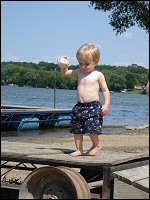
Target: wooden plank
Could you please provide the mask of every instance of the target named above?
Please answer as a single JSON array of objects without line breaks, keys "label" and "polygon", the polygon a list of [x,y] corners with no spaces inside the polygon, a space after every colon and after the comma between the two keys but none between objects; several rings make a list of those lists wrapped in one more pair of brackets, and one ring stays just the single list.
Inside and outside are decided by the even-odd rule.
[{"label": "wooden plank", "polygon": [[142,179],[150,177],[149,176],[149,165],[147,165],[145,166],[137,167],[133,168],[120,171],[117,171],[113,173],[114,175],[114,177],[118,178],[120,180],[125,181],[127,179],[131,182]]},{"label": "wooden plank", "polygon": [[107,150],[103,149],[102,150],[98,152],[97,156],[91,157],[93,156],[83,156],[73,157],[69,155],[69,154],[75,150],[74,144],[74,140],[71,140],[67,141],[66,139],[66,142],[58,144],[57,143],[43,144],[28,143],[28,144],[20,142],[16,142],[2,141],[1,144],[1,159],[6,158],[9,160],[14,159],[22,161],[27,161],[31,162],[35,161],[37,164],[41,164],[45,163],[49,164],[52,163],[65,164],[69,163],[78,166],[76,165],[91,166],[97,168],[98,168],[104,165],[112,166],[117,164],[122,163],[139,159],[148,158],[149,154],[134,153],[130,154],[125,152],[119,151],[118,150],[113,152],[113,157],[111,150]]},{"label": "wooden plank", "polygon": [[133,186],[125,183],[124,182],[119,180],[115,178],[114,179],[114,192],[113,199],[149,199],[149,193],[148,193]]},{"label": "wooden plank", "polygon": [[88,183],[89,188],[90,190],[98,187],[102,187],[103,185],[103,180],[99,181],[97,181]]},{"label": "wooden plank", "polygon": [[16,110],[27,110],[25,109],[29,110],[27,109],[33,110],[31,109],[36,110],[41,110],[56,111],[62,111],[67,110],[71,111],[73,109],[71,108],[56,108],[44,107],[30,106],[15,105],[6,105],[2,104],[1,107],[1,111],[5,111],[9,110],[7,111],[13,110],[11,111]]},{"label": "wooden plank", "polygon": [[9,189],[7,188],[12,189],[20,190],[20,185],[17,185],[13,183],[9,184],[11,183],[1,183],[1,187],[4,188],[5,188]]},{"label": "wooden plank", "polygon": [[141,180],[135,181],[132,183],[133,186],[139,189],[141,189],[141,190],[146,192],[149,193],[149,177]]},{"label": "wooden plank", "polygon": [[59,109],[45,108],[40,108],[36,109],[34,108],[30,109],[31,108],[27,109],[1,109],[1,113],[3,114],[8,113],[19,113],[20,112],[21,113],[32,112],[30,113],[34,112],[32,113],[36,112],[34,113],[39,112],[50,112],[55,113],[55,112],[59,113],[59,112],[63,113],[64,111],[64,113],[69,112],[71,112],[71,109]]},{"label": "wooden plank", "polygon": [[142,166],[147,165],[149,165],[149,156],[148,159],[144,160],[145,159],[141,160],[138,160],[134,162],[130,163],[131,162],[124,163],[116,166],[112,166],[111,169],[112,172],[121,171],[121,170],[125,170],[133,168]]},{"label": "wooden plank", "polygon": [[149,165],[144,165],[146,166],[137,167],[129,169],[118,171],[113,172],[112,175],[113,178],[117,178],[117,179],[135,187],[149,193]]}]

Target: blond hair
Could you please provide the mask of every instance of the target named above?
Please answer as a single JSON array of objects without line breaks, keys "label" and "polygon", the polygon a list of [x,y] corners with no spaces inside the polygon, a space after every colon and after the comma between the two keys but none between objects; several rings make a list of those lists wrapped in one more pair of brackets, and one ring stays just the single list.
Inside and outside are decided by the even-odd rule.
[{"label": "blond hair", "polygon": [[97,46],[90,43],[86,43],[88,44],[83,44],[78,50],[76,54],[76,58],[78,59],[78,57],[83,56],[86,58],[90,58],[92,54],[93,60],[93,61],[98,62],[99,62],[100,58],[100,52]]}]

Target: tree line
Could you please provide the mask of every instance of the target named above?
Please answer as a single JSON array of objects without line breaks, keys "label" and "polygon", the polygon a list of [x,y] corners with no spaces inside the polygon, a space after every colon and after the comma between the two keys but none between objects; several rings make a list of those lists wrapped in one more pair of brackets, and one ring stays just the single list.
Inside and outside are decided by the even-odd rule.
[{"label": "tree line", "polygon": [[[24,86],[34,87],[41,88],[54,88],[54,82],[57,89],[63,89],[76,90],[77,86],[77,77],[73,78],[63,77],[60,72],[60,68],[59,68],[58,64],[50,63],[42,61],[37,64],[30,62],[14,62],[11,61],[7,62],[1,62],[1,85],[7,85],[11,84],[23,87]],[[149,79],[149,69],[142,66],[138,66],[137,64],[133,64],[126,67],[124,66],[96,65],[96,69],[104,74],[109,90],[116,92],[121,92],[121,90],[125,89],[129,90],[133,90],[135,86],[145,86]],[[79,65],[70,65],[68,69],[74,69],[79,68]],[[55,79],[56,76],[56,81]]]}]

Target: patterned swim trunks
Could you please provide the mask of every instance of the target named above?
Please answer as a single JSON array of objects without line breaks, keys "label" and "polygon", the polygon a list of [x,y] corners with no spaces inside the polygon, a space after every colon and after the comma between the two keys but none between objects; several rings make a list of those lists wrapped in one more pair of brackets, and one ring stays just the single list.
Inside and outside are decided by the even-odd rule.
[{"label": "patterned swim trunks", "polygon": [[102,109],[101,111],[102,106],[99,101],[92,101],[94,102],[86,103],[81,103],[79,102],[73,107],[71,116],[72,116],[71,122],[70,125],[70,133],[77,134],[101,134],[102,132],[103,117],[101,114]]}]

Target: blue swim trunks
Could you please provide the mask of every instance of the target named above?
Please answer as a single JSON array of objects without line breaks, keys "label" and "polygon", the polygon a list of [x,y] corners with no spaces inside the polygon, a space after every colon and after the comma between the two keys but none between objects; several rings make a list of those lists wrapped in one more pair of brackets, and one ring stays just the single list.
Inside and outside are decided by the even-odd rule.
[{"label": "blue swim trunks", "polygon": [[70,133],[77,134],[101,134],[102,132],[103,117],[101,114],[102,109],[101,111],[102,106],[99,101],[92,101],[94,102],[86,103],[81,103],[79,102],[73,107],[71,115],[70,132]]}]

